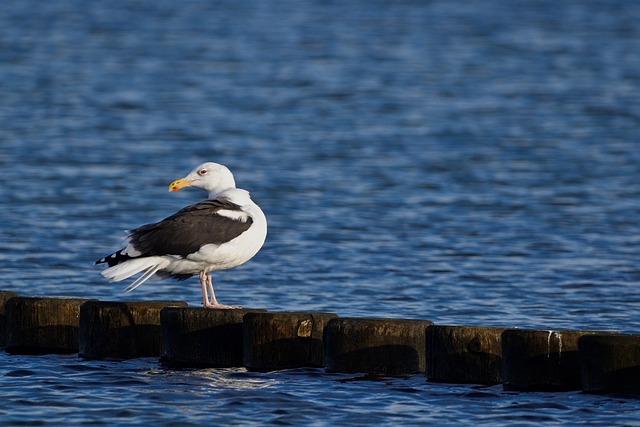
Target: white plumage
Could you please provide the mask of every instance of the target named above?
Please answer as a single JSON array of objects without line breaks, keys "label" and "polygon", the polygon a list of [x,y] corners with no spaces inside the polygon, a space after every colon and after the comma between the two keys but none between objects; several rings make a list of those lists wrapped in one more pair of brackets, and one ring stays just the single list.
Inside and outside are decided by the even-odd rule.
[{"label": "white plumage", "polygon": [[254,256],[263,245],[267,232],[267,223],[264,213],[251,199],[247,191],[236,188],[234,178],[228,168],[216,163],[208,162],[197,167],[186,176],[171,183],[169,189],[174,192],[186,187],[200,188],[208,192],[208,199],[188,206],[159,222],[142,226],[130,231],[123,249],[97,261],[96,264],[106,263],[108,267],[100,273],[112,281],[120,281],[142,273],[124,292],[130,292],[152,277],[166,278],[170,276],[181,281],[198,273],[200,279],[204,308],[240,308],[217,303],[212,283],[210,271],[227,269],[243,264]]}]

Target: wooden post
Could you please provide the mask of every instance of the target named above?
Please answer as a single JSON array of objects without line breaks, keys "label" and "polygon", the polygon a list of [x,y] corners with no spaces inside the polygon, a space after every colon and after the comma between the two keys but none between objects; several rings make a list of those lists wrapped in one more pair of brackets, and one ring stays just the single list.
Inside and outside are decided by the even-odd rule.
[{"label": "wooden post", "polygon": [[6,291],[0,291],[0,347],[6,346],[6,315],[5,304],[8,299],[16,296],[16,292]]},{"label": "wooden post", "polygon": [[581,336],[595,333],[586,331],[552,330],[530,330],[508,329],[502,333],[502,355],[503,359],[502,370],[503,389],[508,390],[537,391],[565,391],[582,389],[578,348],[578,340]]},{"label": "wooden post", "polygon": [[501,335],[505,328],[499,327],[477,327],[432,325],[427,328],[426,344],[427,348],[427,376],[430,381],[454,383],[465,383],[489,385],[501,383],[501,362],[502,358]]},{"label": "wooden post", "polygon": [[244,365],[248,370],[259,371],[270,371],[301,367],[324,367],[323,333],[327,322],[338,315],[331,313],[303,313],[282,312],[278,313],[247,313],[244,318]]},{"label": "wooden post", "polygon": [[160,314],[162,330],[163,346],[163,353],[162,362],[168,366],[177,367],[209,367],[216,368],[243,367],[243,318],[246,313],[266,312],[266,310],[241,309],[223,310],[196,308],[178,308],[170,307],[162,310]]},{"label": "wooden post", "polygon": [[159,357],[162,352],[162,337],[160,323],[160,309],[169,306],[187,306],[186,302],[151,301],[131,302],[90,301],[83,304],[80,309],[79,338],[79,356],[88,359],[105,359],[120,360],[141,357]]},{"label": "wooden post", "polygon": [[424,373],[426,369],[426,328],[433,322],[425,320],[353,318],[341,318],[332,320],[328,323],[325,337],[326,363],[327,370],[331,372],[357,372],[393,375],[415,373]]},{"label": "wooden post", "polygon": [[13,297],[5,303],[7,321],[6,349],[9,353],[20,354],[73,353],[78,352],[78,323],[80,306],[89,299],[67,298]]},{"label": "wooden post", "polygon": [[593,393],[615,393],[640,394],[640,335],[597,334],[599,335],[587,335],[580,338],[578,343],[580,355],[583,391]]}]

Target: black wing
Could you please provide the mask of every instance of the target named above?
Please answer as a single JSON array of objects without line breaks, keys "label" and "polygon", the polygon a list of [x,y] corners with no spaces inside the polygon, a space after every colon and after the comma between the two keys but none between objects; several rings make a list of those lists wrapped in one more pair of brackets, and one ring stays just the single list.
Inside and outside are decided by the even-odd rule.
[{"label": "black wing", "polygon": [[[249,229],[253,221],[248,215],[246,222],[219,214],[219,210],[242,212],[238,205],[223,199],[215,199],[201,202],[188,206],[167,218],[157,223],[144,225],[131,231],[129,243],[143,256],[168,255],[175,255],[183,257],[196,252],[203,246],[207,244],[221,244],[229,241],[237,237]],[[119,251],[113,255],[102,259],[97,262],[107,262],[111,266],[130,258]]]}]

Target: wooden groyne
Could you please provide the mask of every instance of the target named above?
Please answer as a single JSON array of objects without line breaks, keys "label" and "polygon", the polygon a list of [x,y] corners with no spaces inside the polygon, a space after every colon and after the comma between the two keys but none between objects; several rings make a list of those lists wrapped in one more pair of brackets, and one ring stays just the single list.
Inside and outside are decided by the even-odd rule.
[{"label": "wooden groyne", "polygon": [[259,371],[270,371],[302,367],[324,367],[324,333],[326,325],[329,320],[338,317],[332,313],[316,313],[276,312],[274,313],[250,313],[244,316],[243,335],[243,364],[248,370]]},{"label": "wooden groyne", "polygon": [[426,359],[426,328],[433,322],[426,320],[364,318],[334,318],[327,324],[325,343],[326,367],[328,371],[353,373],[362,372],[377,374],[392,375],[425,373]]},{"label": "wooden groyne", "polygon": [[7,291],[0,291],[0,347],[6,347],[6,333],[7,327],[6,322],[7,324],[6,317],[6,308],[5,304],[8,299],[16,296],[17,294],[15,292]]},{"label": "wooden groyne", "polygon": [[430,325],[426,331],[426,342],[427,376],[430,380],[439,382],[479,384],[490,385],[502,383],[502,358],[501,337],[506,328],[496,327],[479,327],[440,325]]},{"label": "wooden groyne", "polygon": [[78,352],[81,357],[88,359],[110,359],[119,360],[143,357],[152,357],[162,354],[160,311],[166,307],[186,307],[187,303],[168,301],[134,302],[106,302],[94,300],[81,304],[78,321]]},{"label": "wooden groyne", "polygon": [[6,326],[5,337],[6,350],[10,353],[33,354],[58,353],[78,353],[78,321],[81,305],[90,300],[75,298],[56,298],[22,297],[16,296],[8,299],[5,303]]},{"label": "wooden groyne", "polygon": [[201,308],[185,308],[167,307],[160,312],[160,319],[163,345],[162,362],[167,365],[176,367],[223,368],[243,366],[243,324],[245,315],[256,312],[266,312],[266,310],[250,310],[246,309],[224,310],[208,310]]},{"label": "wooden groyne", "polygon": [[640,335],[594,334],[581,337],[578,343],[581,369],[581,381],[583,391],[598,393],[614,392],[619,393],[640,394]]},{"label": "wooden groyne", "polygon": [[0,344],[9,354],[76,353],[85,359],[118,360],[140,357],[158,357],[160,362],[170,367],[242,367],[255,371],[272,371],[302,367],[324,368],[329,372],[399,375],[421,374],[431,381],[461,384],[503,385],[506,390],[531,391],[554,391],[581,390],[592,393],[622,393],[640,395],[640,335],[598,331],[538,330],[497,327],[438,325],[429,320],[365,318],[341,318],[336,313],[270,312],[260,309],[214,310],[191,307],[180,301],[116,302],[71,298],[47,298],[21,297],[12,292],[0,291]]}]

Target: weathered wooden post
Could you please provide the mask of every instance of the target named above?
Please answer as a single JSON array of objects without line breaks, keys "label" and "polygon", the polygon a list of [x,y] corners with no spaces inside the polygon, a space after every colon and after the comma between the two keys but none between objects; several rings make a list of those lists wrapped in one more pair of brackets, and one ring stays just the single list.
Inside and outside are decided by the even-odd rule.
[{"label": "weathered wooden post", "polygon": [[5,304],[7,323],[6,350],[10,353],[35,354],[56,353],[76,353],[78,349],[78,335],[80,306],[89,299],[70,298],[12,297]]},{"label": "weathered wooden post", "polygon": [[266,310],[242,309],[223,310],[198,308],[183,308],[169,307],[162,310],[160,314],[161,320],[163,344],[163,364],[174,367],[211,367],[215,368],[238,367],[243,367],[243,318],[246,313],[266,312]]},{"label": "weathered wooden post", "polygon": [[392,319],[350,318],[340,318],[329,321],[326,331],[325,342],[327,372],[369,373],[393,375],[415,373],[424,373],[426,369],[426,328],[433,323],[427,320]]},{"label": "weathered wooden post", "polygon": [[578,390],[582,388],[578,347],[578,339],[584,335],[594,333],[587,331],[507,329],[502,334],[502,378],[504,390],[559,391]]},{"label": "weathered wooden post", "polygon": [[4,347],[6,344],[6,313],[5,304],[8,299],[16,296],[16,293],[11,291],[0,291],[0,347]]},{"label": "weathered wooden post", "polygon": [[270,371],[301,367],[324,367],[324,354],[323,337],[325,326],[329,320],[338,317],[332,313],[310,313],[280,312],[278,313],[247,313],[244,318],[244,365],[248,370],[259,371]]},{"label": "weathered wooden post", "polygon": [[187,307],[186,302],[154,301],[126,302],[98,301],[89,301],[81,305],[80,311],[79,334],[79,356],[88,359],[107,359],[120,360],[141,357],[159,357],[162,352],[162,337],[160,323],[160,312],[164,307],[171,306]]},{"label": "weathered wooden post", "polygon": [[578,343],[579,348],[582,378],[582,391],[593,393],[615,393],[640,394],[640,335],[597,334],[581,336]]},{"label": "weathered wooden post", "polygon": [[499,327],[477,327],[432,325],[427,328],[426,344],[427,348],[427,377],[430,381],[456,383],[467,383],[489,385],[501,383],[501,367],[502,359],[501,334],[507,328]]}]

